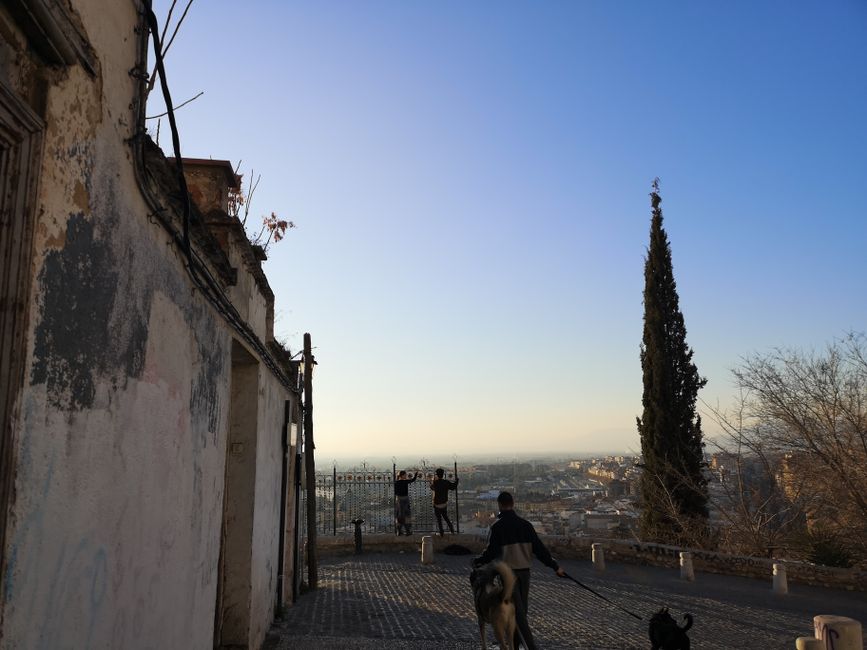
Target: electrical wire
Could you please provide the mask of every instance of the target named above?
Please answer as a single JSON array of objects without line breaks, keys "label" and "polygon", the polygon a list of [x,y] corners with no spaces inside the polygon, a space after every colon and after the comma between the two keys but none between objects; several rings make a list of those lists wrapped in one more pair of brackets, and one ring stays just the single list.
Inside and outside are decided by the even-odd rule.
[{"label": "electrical wire", "polygon": [[146,16],[154,44],[154,49],[156,68],[159,76],[161,89],[166,106],[172,137],[172,141],[175,158],[175,164],[181,192],[183,211],[183,236],[184,250],[188,258],[191,254],[189,237],[190,205],[189,192],[183,170],[183,164],[180,149],[179,133],[177,128],[171,96],[166,78],[162,48],[160,41],[158,21],[152,7],[152,0],[145,0]]},{"label": "electrical wire", "polygon": [[[194,284],[223,317],[259,355],[267,366],[287,389],[294,393],[300,392],[299,386],[292,384],[289,377],[276,361],[250,326],[241,316],[237,309],[223,290],[219,282],[214,278],[205,262],[193,248],[190,241],[190,225],[191,213],[190,198],[183,167],[183,161],[181,155],[179,133],[175,119],[173,105],[165,73],[165,69],[159,34],[159,25],[150,0],[142,0],[145,11],[145,18],[154,43],[154,55],[161,88],[171,131],[177,179],[181,192],[183,235],[179,234],[165,214],[164,206],[155,206],[154,215],[169,233],[172,239],[184,252],[186,259],[185,267]],[[142,104],[138,110],[143,114],[144,108]]]}]

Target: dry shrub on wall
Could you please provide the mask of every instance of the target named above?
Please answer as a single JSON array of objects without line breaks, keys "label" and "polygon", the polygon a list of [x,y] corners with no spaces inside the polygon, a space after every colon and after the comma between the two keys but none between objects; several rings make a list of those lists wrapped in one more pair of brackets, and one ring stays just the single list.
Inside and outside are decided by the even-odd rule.
[{"label": "dry shrub on wall", "polygon": [[252,169],[246,192],[243,188],[243,176],[238,173],[240,162],[234,171],[238,180],[237,188],[230,188],[228,200],[228,211],[229,215],[239,219],[244,227],[251,244],[261,247],[262,251],[266,253],[271,242],[277,242],[282,240],[286,231],[297,227],[293,221],[280,219],[274,211],[267,215],[262,215],[262,224],[258,232],[249,229],[247,222],[253,197],[261,179],[261,175],[256,176]]}]

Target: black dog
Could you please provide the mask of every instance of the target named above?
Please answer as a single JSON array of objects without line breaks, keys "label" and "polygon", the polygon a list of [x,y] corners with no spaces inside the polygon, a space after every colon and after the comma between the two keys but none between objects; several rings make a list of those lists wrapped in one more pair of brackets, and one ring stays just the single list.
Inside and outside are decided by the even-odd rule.
[{"label": "black dog", "polygon": [[664,607],[652,616],[649,623],[649,635],[653,650],[690,650],[690,641],[686,633],[693,625],[693,617],[687,612],[683,617],[687,622],[682,628],[676,621],[668,612],[668,608]]}]

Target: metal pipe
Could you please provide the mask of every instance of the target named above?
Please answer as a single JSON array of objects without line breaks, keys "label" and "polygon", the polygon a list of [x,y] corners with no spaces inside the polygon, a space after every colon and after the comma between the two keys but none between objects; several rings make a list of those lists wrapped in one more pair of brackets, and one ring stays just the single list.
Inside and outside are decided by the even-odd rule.
[{"label": "metal pipe", "polygon": [[282,442],[281,490],[280,499],[280,521],[278,553],[277,588],[277,612],[283,607],[285,539],[287,495],[288,473],[288,455],[289,451],[288,436],[291,414],[291,400],[284,400],[284,422],[281,434]]},{"label": "metal pipe", "polygon": [[[457,533],[460,534],[460,527],[459,504],[459,492],[457,486],[455,489],[455,514]],[[454,466],[454,477],[457,485],[458,479],[457,464],[455,459]]]},{"label": "metal pipe", "polygon": [[[300,452],[296,452],[295,459],[295,501],[294,524],[293,563],[293,604],[299,596],[299,581],[300,577],[298,568],[299,560],[300,508],[301,482],[302,458]],[[296,449],[298,448],[296,441]]]},{"label": "metal pipe", "polygon": [[308,585],[310,589],[316,589],[318,585],[317,520],[316,521],[317,508],[316,479],[314,453],[315,447],[313,433],[314,429],[313,423],[312,377],[314,362],[312,351],[311,337],[309,333],[304,333],[304,445],[307,499],[307,547],[308,569]]},{"label": "metal pipe", "polygon": [[332,501],[333,523],[333,536],[337,536],[337,503],[336,499],[337,495],[336,486],[337,480],[336,465],[333,465],[332,490]]}]

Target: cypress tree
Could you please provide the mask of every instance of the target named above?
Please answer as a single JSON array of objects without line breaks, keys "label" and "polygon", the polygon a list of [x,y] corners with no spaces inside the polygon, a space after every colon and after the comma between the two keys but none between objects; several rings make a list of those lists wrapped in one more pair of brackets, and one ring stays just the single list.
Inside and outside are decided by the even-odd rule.
[{"label": "cypress tree", "polygon": [[649,248],[645,262],[644,315],[643,337],[640,355],[643,377],[643,414],[637,421],[643,457],[640,491],[641,509],[640,528],[644,539],[676,543],[694,539],[697,531],[705,532],[708,513],[707,482],[703,474],[704,465],[701,420],[696,411],[697,392],[706,384],[692,361],[693,352],[686,342],[686,330],[674,279],[670,245],[664,228],[658,179],[654,179],[651,195],[652,212]]}]

